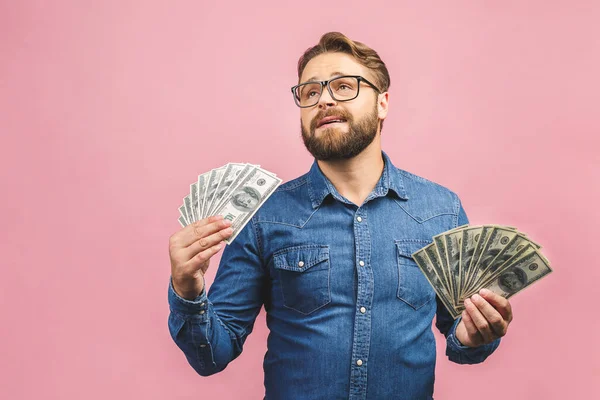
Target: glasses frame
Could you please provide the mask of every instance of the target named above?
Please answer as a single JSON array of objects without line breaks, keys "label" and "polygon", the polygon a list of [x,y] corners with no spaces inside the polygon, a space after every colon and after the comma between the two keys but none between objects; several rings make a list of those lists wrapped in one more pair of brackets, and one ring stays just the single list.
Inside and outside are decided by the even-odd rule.
[{"label": "glasses frame", "polygon": [[[340,75],[332,78],[328,80],[320,81],[310,81],[299,84],[292,87],[291,89],[296,105],[301,108],[306,108],[313,107],[318,104],[323,93],[323,87],[326,86],[329,93],[332,99],[339,102],[351,101],[358,97],[360,92],[361,82],[365,83],[377,91],[378,95],[382,93],[376,86],[365,78],[359,75]],[[355,97],[348,99],[338,100],[334,95],[331,89],[330,84],[331,81],[342,78],[350,78],[356,78],[358,82],[357,92]],[[314,84],[316,83],[320,84],[320,94],[314,105],[304,106],[300,105],[299,99],[296,94],[296,89],[301,86],[308,84]]]}]

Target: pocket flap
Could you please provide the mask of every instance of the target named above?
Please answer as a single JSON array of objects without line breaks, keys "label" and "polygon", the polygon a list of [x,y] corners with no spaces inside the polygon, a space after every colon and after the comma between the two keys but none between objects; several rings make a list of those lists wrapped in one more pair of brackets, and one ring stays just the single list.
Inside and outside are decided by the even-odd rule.
[{"label": "pocket flap", "polygon": [[302,245],[287,248],[274,253],[274,266],[279,269],[287,270],[291,271],[302,272],[311,267],[329,258],[329,246],[325,245]]},{"label": "pocket flap", "polygon": [[401,239],[399,240],[395,240],[396,245],[397,249],[399,255],[407,258],[412,259],[412,254],[416,252],[426,246],[432,243],[432,240],[414,239]]}]

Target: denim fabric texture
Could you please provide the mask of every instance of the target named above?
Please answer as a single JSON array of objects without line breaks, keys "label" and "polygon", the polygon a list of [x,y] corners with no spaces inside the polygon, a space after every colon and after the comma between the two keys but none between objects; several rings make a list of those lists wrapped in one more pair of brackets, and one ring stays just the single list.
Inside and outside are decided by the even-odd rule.
[{"label": "denim fabric texture", "polygon": [[436,352],[432,321],[446,339],[446,356],[457,364],[481,363],[498,347],[500,340],[475,348],[463,347],[453,334],[460,319],[453,320],[412,258],[412,253],[432,242],[433,236],[469,222],[457,195],[445,187],[395,167],[383,151],[384,170],[375,188],[360,207],[340,195],[315,162],[307,174],[281,185],[257,212],[231,245],[225,247],[213,285],[192,301],[180,298],[169,281],[168,294],[170,313],[168,323],[171,336],[198,374],[208,376],[219,372],[240,354],[260,310],[264,305],[269,333],[264,363],[265,398],[274,400],[335,399],[433,399]]}]

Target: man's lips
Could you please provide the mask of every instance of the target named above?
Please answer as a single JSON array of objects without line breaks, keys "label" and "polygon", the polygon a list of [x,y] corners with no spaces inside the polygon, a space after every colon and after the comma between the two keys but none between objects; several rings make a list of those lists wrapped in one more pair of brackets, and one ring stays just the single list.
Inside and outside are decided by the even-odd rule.
[{"label": "man's lips", "polygon": [[330,116],[322,119],[318,122],[317,127],[318,128],[326,124],[336,123],[342,123],[347,121],[343,118],[338,116]]}]

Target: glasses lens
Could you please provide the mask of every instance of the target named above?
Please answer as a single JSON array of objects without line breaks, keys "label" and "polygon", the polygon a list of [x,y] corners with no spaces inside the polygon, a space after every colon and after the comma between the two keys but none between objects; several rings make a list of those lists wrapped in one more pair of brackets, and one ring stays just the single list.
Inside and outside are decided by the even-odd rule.
[{"label": "glasses lens", "polygon": [[297,101],[301,107],[306,107],[311,106],[317,103],[320,96],[322,87],[320,83],[307,83],[301,85],[296,88],[295,94]]},{"label": "glasses lens", "polygon": [[359,83],[357,78],[351,77],[341,77],[330,81],[330,86],[333,93],[335,99],[341,101],[350,100],[356,97],[358,93],[358,87]]}]

